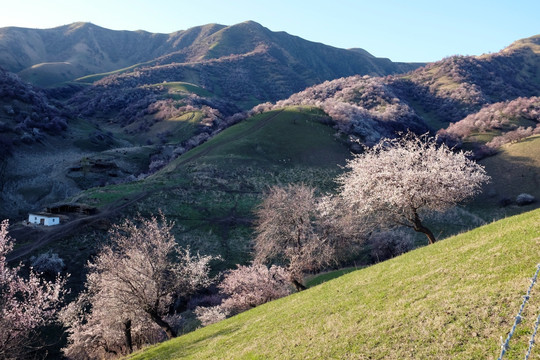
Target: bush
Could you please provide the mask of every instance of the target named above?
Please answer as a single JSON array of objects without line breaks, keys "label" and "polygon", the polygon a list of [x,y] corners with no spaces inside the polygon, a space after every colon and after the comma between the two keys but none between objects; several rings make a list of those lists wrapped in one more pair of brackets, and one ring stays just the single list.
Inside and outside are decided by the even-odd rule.
[{"label": "bush", "polygon": [[56,275],[62,272],[65,267],[63,259],[59,257],[58,253],[53,253],[49,250],[48,252],[40,254],[39,256],[32,256],[30,260],[32,268],[39,273],[42,273],[50,275]]},{"label": "bush", "polygon": [[387,231],[375,233],[369,238],[368,243],[371,249],[371,256],[377,263],[402,254],[413,249],[414,247],[414,241],[412,237],[409,233],[402,230],[394,230],[390,231]]},{"label": "bush", "polygon": [[499,200],[499,204],[501,207],[505,207],[511,205],[512,203],[512,199],[508,197],[504,197]]},{"label": "bush", "polygon": [[534,196],[526,193],[521,193],[523,194],[519,194],[516,198],[516,203],[518,206],[522,206],[530,204],[535,202],[535,200],[536,200]]},{"label": "bush", "polygon": [[228,296],[222,303],[221,306],[227,312],[234,314],[247,310],[272,300],[287,296],[291,290],[288,284],[287,274],[284,268],[274,265],[269,268],[264,265],[257,264],[249,266],[238,266],[238,268],[227,273],[219,286],[222,292]]},{"label": "bush", "polygon": [[20,138],[21,141],[26,144],[30,144],[34,143],[34,139],[31,135],[27,133],[23,133]]},{"label": "bush", "polygon": [[220,304],[216,306],[208,307],[200,307],[200,306],[195,309],[195,313],[198,319],[204,327],[205,326],[224,320],[227,317],[228,313]]}]

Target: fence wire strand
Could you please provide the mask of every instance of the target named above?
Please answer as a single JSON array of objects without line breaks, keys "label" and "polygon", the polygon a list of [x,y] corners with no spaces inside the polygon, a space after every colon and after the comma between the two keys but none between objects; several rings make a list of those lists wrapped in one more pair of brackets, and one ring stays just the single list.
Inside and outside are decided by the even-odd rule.
[{"label": "fence wire strand", "polygon": [[539,314],[536,320],[533,333],[529,342],[529,346],[526,354],[524,360],[528,360],[530,356],[533,346],[535,342],[534,340],[537,333],[540,322],[540,314]]},{"label": "fence wire strand", "polygon": [[[540,271],[540,264],[538,264],[535,274],[531,280],[531,284],[528,288],[527,292],[523,297],[523,301],[517,314],[513,325],[506,339],[501,346],[501,351],[499,356],[497,360],[502,360],[505,354],[509,347],[509,343],[517,327],[521,323],[522,317],[522,313],[530,297],[531,292],[533,287],[537,280],[538,275]],[[529,343],[529,348],[525,358],[527,360],[531,350],[534,343],[534,337],[536,334],[538,326],[538,322],[540,321],[540,314],[535,325],[535,329]]]}]

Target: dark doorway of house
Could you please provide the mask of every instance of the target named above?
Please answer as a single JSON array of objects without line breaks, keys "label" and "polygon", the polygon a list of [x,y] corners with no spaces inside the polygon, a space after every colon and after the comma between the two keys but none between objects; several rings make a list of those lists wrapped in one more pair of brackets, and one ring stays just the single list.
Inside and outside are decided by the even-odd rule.
[{"label": "dark doorway of house", "polygon": [[40,225],[44,225],[45,221],[46,220],[42,218],[41,220],[40,218]]}]

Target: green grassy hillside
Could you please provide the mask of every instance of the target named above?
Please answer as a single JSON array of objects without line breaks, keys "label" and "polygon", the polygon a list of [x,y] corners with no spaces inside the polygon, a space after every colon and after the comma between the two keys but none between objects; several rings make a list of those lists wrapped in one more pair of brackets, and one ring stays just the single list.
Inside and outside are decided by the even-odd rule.
[{"label": "green grassy hillside", "polygon": [[221,265],[229,267],[237,263],[244,263],[250,259],[251,224],[253,217],[253,208],[260,200],[265,190],[272,185],[303,182],[317,187],[323,191],[331,190],[335,185],[333,180],[341,170],[337,164],[343,165],[350,153],[343,141],[334,136],[335,130],[323,123],[327,118],[320,110],[308,108],[289,108],[282,110],[261,114],[228,128],[207,142],[180,156],[160,171],[144,180],[120,185],[95,188],[82,192],[76,201],[100,208],[105,213],[111,209],[122,207],[122,215],[127,216],[139,212],[146,216],[161,210],[168,218],[177,222],[176,233],[178,241],[204,253],[221,254],[225,260]]},{"label": "green grassy hillside", "polygon": [[[112,200],[110,196],[104,196],[105,200],[98,194],[109,194],[118,193],[118,198],[125,197],[124,188],[130,188],[137,185],[149,188],[167,186],[184,185],[192,173],[197,173],[200,168],[211,168],[215,170],[212,174],[212,179],[221,184],[227,176],[241,175],[243,170],[263,177],[261,180],[265,186],[277,182],[286,182],[288,177],[298,176],[299,180],[322,181],[322,179],[301,179],[303,170],[319,168],[323,171],[338,172],[338,164],[343,164],[349,153],[345,144],[334,136],[334,129],[320,122],[326,118],[319,109],[299,108],[288,108],[283,110],[264,113],[251,118],[225,130],[207,142],[179,157],[162,170],[142,182],[120,186],[114,186],[97,189],[91,194],[82,194],[81,200],[87,199],[99,207],[105,206]],[[287,178],[279,179],[287,173],[291,173]]]},{"label": "green grassy hillside", "polygon": [[[525,214],[505,219],[411,252],[383,263],[353,272],[305,291],[267,304],[229,319],[135,354],[130,359],[402,359],[494,359],[498,356],[501,337],[506,337],[539,260],[540,232],[540,209]],[[536,287],[521,322],[511,342],[511,349],[505,359],[523,358],[540,302],[540,288]]]},{"label": "green grassy hillside", "polygon": [[[78,195],[75,201],[99,208],[105,213],[110,209],[122,207],[123,217],[140,211],[144,215],[155,214],[160,210],[184,228],[177,228],[177,237],[180,242],[204,253],[221,254],[225,259],[224,267],[250,260],[251,223],[253,219],[253,209],[260,201],[265,190],[272,185],[302,182],[317,187],[322,193],[335,190],[334,178],[342,171],[337,164],[343,165],[350,153],[344,142],[334,136],[336,130],[322,123],[326,119],[324,113],[315,108],[292,107],[281,111],[274,111],[261,114],[228,128],[210,140],[177,158],[159,172],[143,180],[119,185],[91,188]],[[520,192],[528,192],[539,198],[537,182],[540,165],[534,155],[540,143],[534,138],[522,142],[506,145],[501,153],[482,161],[493,180],[467,209],[470,213],[451,213],[428,220],[439,237],[447,236],[477,226],[482,222],[533,209],[538,206],[538,202],[522,207],[512,205],[502,209],[499,204],[502,197],[515,198]],[[194,234],[196,239],[182,240],[185,233]]]},{"label": "green grassy hillside", "polygon": [[481,203],[487,207],[496,206],[497,202],[505,198],[515,199],[516,196],[522,193],[528,193],[534,196],[538,199],[540,198],[540,135],[535,135],[527,138],[515,143],[504,144],[496,155],[484,159],[480,161],[492,178],[491,184],[487,186],[486,191],[477,199],[477,203]]},{"label": "green grassy hillside", "polygon": [[349,153],[344,144],[334,137],[334,130],[330,127],[321,123],[326,117],[319,109],[307,107],[293,107],[269,112],[255,116],[226,130],[211,140],[172,163],[166,171],[158,176],[169,175],[171,170],[176,170],[188,162],[203,157],[197,162],[214,163],[225,168],[232,164],[245,166],[245,164],[262,166],[267,168],[276,166],[285,169],[297,166],[302,167],[312,167],[335,168],[338,163],[343,163]]},{"label": "green grassy hillside", "polygon": [[74,79],[75,83],[76,82],[87,84],[91,84],[96,81],[100,80],[105,77],[110,75],[117,74],[121,74],[132,70],[138,67],[146,64],[151,62],[152,61],[147,61],[149,62],[135,64],[124,68],[118,69],[108,72],[101,73],[88,75],[78,78]]},{"label": "green grassy hillside", "polygon": [[73,79],[73,78],[79,71],[74,65],[68,62],[52,62],[50,63],[43,63],[34,65],[18,73],[19,76],[26,81],[39,86],[46,87],[52,84],[59,84]]}]

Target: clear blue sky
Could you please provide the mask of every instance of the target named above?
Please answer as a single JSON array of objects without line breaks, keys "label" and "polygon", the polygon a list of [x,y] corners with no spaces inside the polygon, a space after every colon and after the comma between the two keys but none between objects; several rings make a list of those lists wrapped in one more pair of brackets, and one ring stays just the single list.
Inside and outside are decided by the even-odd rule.
[{"label": "clear blue sky", "polygon": [[38,28],[48,28],[80,21],[90,22],[103,27],[118,30],[142,30],[167,33],[209,23],[231,25],[247,20],[253,20],[274,31],[285,31],[305,39],[343,48],[360,47],[379,57],[387,57],[395,61],[434,61],[453,54],[474,55],[498,51],[518,39],[540,34],[540,0],[454,0],[450,1],[424,0],[305,0],[273,0],[269,1],[251,0],[87,0],[3,0],[0,12],[0,27],[11,26]]}]

